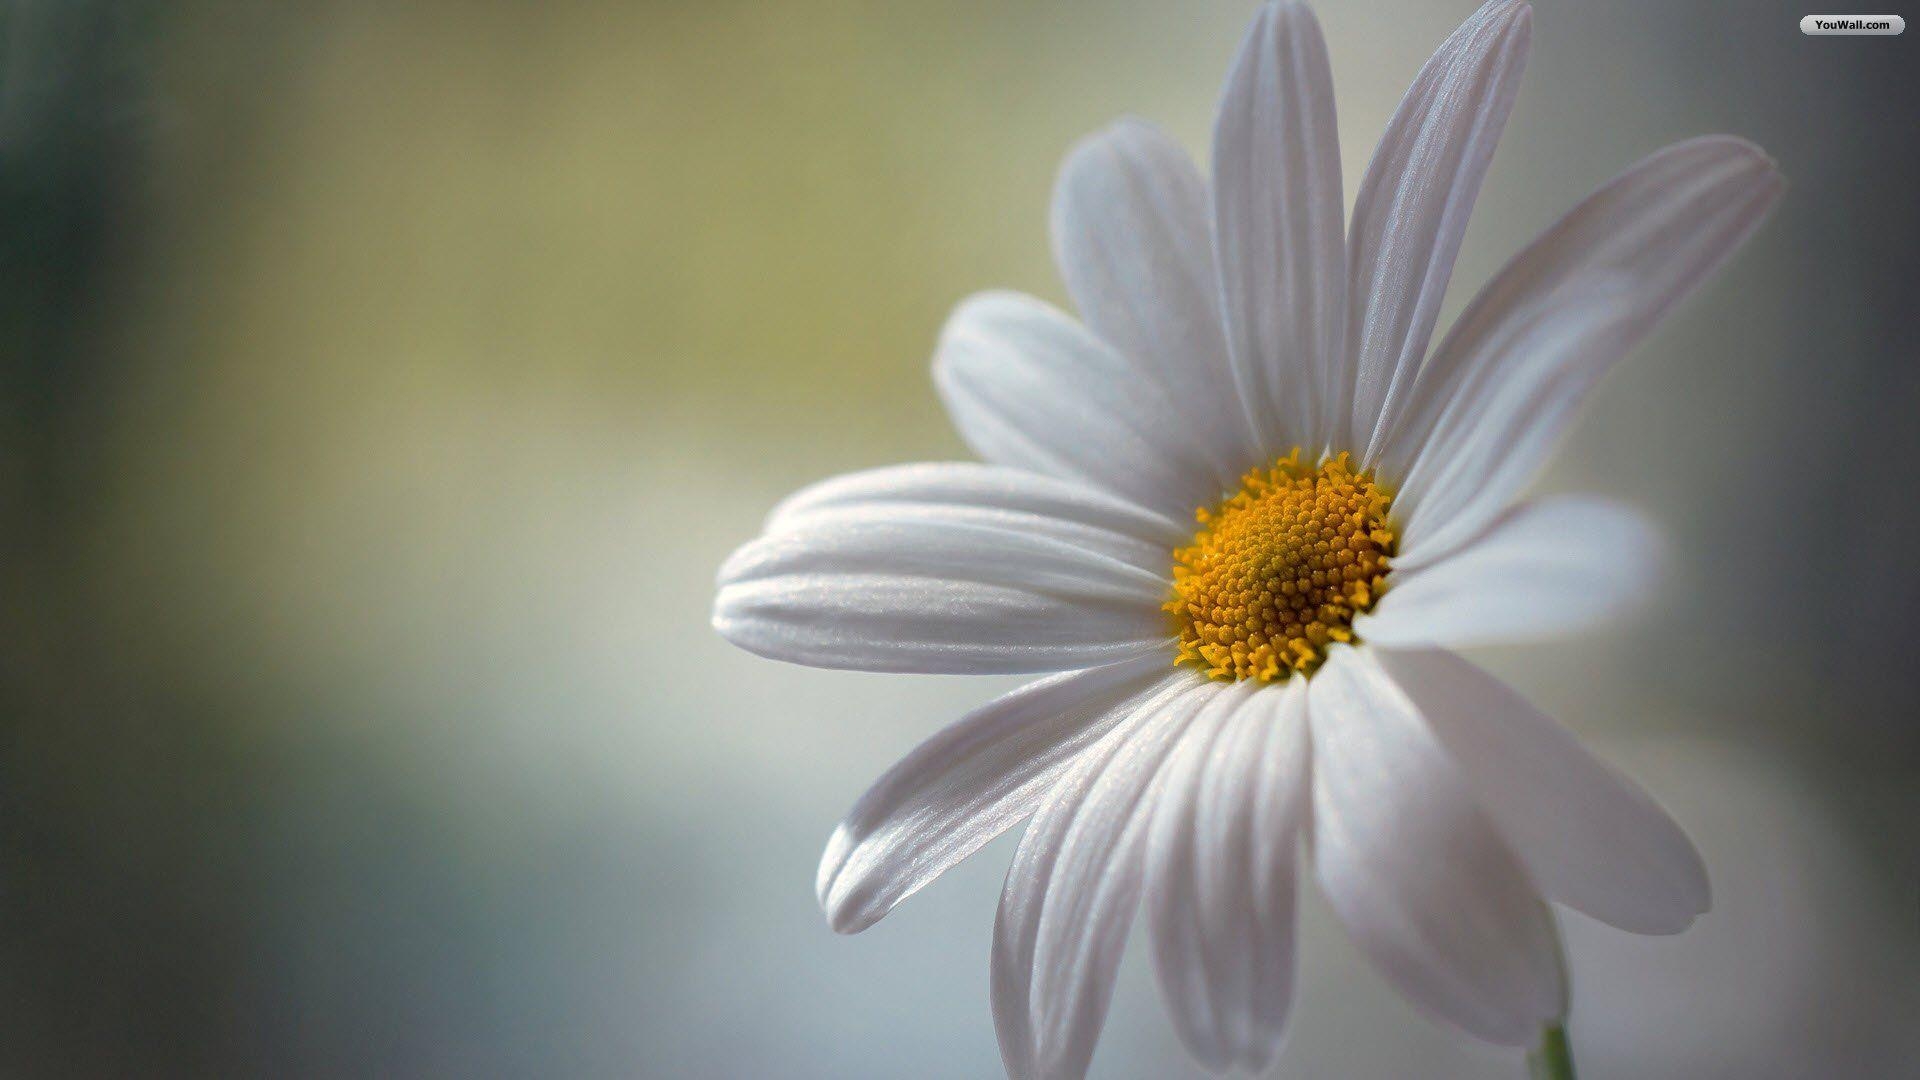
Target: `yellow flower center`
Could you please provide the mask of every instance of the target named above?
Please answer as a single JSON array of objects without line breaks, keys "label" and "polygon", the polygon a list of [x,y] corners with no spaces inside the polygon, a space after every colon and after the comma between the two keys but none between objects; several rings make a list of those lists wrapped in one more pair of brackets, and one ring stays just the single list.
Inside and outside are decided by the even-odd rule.
[{"label": "yellow flower center", "polygon": [[1173,552],[1173,596],[1165,606],[1178,623],[1178,663],[1194,663],[1216,678],[1278,680],[1316,668],[1330,643],[1352,641],[1351,619],[1369,608],[1383,589],[1395,540],[1388,516],[1392,495],[1375,482],[1370,472],[1355,472],[1345,452],[1313,466],[1303,463],[1298,448],[1269,468],[1248,472],[1241,489],[1213,508],[1195,511],[1200,526],[1191,546]]}]

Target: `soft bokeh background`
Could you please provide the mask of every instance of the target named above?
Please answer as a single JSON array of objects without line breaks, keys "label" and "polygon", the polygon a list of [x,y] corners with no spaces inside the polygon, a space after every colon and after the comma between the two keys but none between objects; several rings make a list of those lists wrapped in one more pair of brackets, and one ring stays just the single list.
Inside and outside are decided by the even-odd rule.
[{"label": "soft bokeh background", "polygon": [[[1249,2],[1167,3],[190,3],[8,2],[0,47],[0,1072],[10,1076],[207,1075],[986,1077],[999,1069],[986,997],[988,939],[1006,839],[856,939],[829,934],[810,896],[814,861],[832,823],[890,760],[1007,680],[903,680],[792,669],[730,650],[706,626],[712,571],[781,493],[837,470],[961,455],[925,376],[933,335],[955,299],[1000,284],[1060,299],[1043,228],[1053,168],[1071,140],[1125,111],[1155,118],[1199,153]],[[1570,916],[1576,1050],[1587,1077],[1912,1076],[1920,1040],[1920,749],[1915,482],[1920,476],[1919,39],[1804,39],[1783,2],[1538,0],[1534,58],[1455,275],[1454,310],[1506,255],[1612,172],[1672,139],[1715,130],[1748,134],[1778,156],[1794,187],[1760,240],[1605,384],[1546,482],[1636,499],[1671,527],[1677,569],[1657,609],[1602,636],[1484,658],[1642,779],[1699,839],[1715,878],[1716,909],[1679,939],[1635,939]],[[1317,903],[1306,912],[1303,993],[1279,1076],[1518,1076],[1519,1060],[1434,1028],[1369,973]],[[1469,3],[1327,1],[1349,193],[1399,92]],[[1129,957],[1095,1072],[1112,1078],[1189,1075],[1139,947]]]}]

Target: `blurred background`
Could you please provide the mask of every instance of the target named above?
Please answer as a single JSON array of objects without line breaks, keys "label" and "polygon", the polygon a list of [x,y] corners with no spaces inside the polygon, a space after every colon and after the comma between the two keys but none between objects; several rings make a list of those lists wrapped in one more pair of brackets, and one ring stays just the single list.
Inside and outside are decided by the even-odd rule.
[{"label": "blurred background", "polygon": [[[986,3],[9,2],[0,8],[0,1041],[1,1075],[980,1077],[998,1075],[985,966],[1006,838],[855,939],[828,932],[810,894],[815,860],[834,821],[893,758],[1010,680],[898,679],[793,669],[731,650],[706,625],[713,570],[781,494],[832,472],[963,454],[927,381],[930,346],[948,307],[970,291],[1004,284],[1061,301],[1044,231],[1052,171],[1071,140],[1124,112],[1149,116],[1204,155],[1216,91],[1253,3]],[[1919,39],[1803,38],[1800,8],[1769,0],[1537,0],[1534,57],[1454,279],[1450,310],[1557,213],[1643,153],[1693,133],[1740,132],[1773,152],[1794,184],[1778,216],[1738,261],[1605,383],[1545,484],[1639,501],[1672,530],[1677,568],[1659,606],[1633,623],[1573,643],[1482,657],[1654,790],[1701,844],[1714,878],[1716,908],[1681,938],[1640,940],[1568,915],[1577,1056],[1586,1077],[1912,1076],[1920,1049],[1920,665],[1915,662],[1920,459]],[[1302,991],[1280,1077],[1519,1076],[1520,1060],[1429,1025],[1368,970],[1316,901],[1306,911]],[[1327,1],[1320,13],[1333,53],[1349,198],[1383,122],[1422,60],[1472,7],[1468,0]],[[1190,1076],[1139,946],[1130,953],[1094,1073],[1109,1077]]]}]

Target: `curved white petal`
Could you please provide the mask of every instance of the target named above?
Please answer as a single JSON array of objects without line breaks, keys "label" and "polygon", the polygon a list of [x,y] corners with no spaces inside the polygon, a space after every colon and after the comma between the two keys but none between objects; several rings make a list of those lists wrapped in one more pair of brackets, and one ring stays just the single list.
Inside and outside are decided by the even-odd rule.
[{"label": "curved white petal", "polygon": [[1362,640],[1385,647],[1460,646],[1514,642],[1572,632],[1617,615],[1645,600],[1660,575],[1664,549],[1654,528],[1635,512],[1606,500],[1579,496],[1555,496],[1515,505],[1477,539],[1430,564],[1395,565],[1385,593],[1370,612],[1354,621],[1354,631]]},{"label": "curved white petal", "polygon": [[1281,687],[1245,680],[1223,691],[1194,719],[1168,763],[1148,847],[1148,898],[1157,972],[1180,1036],[1197,1059],[1215,1071],[1237,1065],[1257,1074],[1265,1069],[1278,1045],[1293,994],[1296,851],[1307,805],[1308,753],[1305,681],[1296,679]]},{"label": "curved white petal", "polygon": [[1249,430],[1235,420],[1240,410],[1219,317],[1219,298],[1209,231],[1207,186],[1186,151],[1152,125],[1129,117],[1081,141],[1067,156],[1055,187],[1050,228],[1055,256],[1070,294],[1090,330],[1132,363],[1135,377],[1151,381],[1164,392],[1174,412],[1161,422],[1185,427],[1209,454],[1216,488],[1231,488],[1253,459]]},{"label": "curved white petal", "polygon": [[[777,509],[765,536],[769,538],[801,533],[817,536],[846,534],[859,527],[911,527],[923,532],[947,527],[989,529],[1052,542],[1103,560],[1126,565],[1163,583],[1168,574],[1170,548],[1165,540],[1140,538],[1135,527],[1121,532],[1105,524],[1127,509],[1146,522],[1160,517],[1096,489],[1013,469],[975,466],[1001,475],[994,482],[957,491],[934,491],[929,488],[954,488],[942,479],[930,485],[915,471],[926,466],[907,466],[909,480],[904,484],[881,478],[863,486],[886,485],[884,490],[843,497],[831,492],[819,499],[816,489],[805,489],[795,497],[810,500],[793,509],[790,502]],[[944,501],[916,496],[955,493],[971,501]],[[826,482],[832,487],[873,474],[857,474]],[[1000,480],[1015,479],[1017,486],[1000,484]]]},{"label": "curved white petal", "polygon": [[1197,710],[1222,689],[1190,670],[1174,674],[1130,717],[1075,762],[1034,816],[1010,867],[995,926],[992,965],[992,995],[997,1033],[1008,1072],[1015,1079],[1084,1077],[1111,997],[1114,975],[1140,894],[1144,846],[1153,804],[1152,793],[1166,755]]},{"label": "curved white petal", "polygon": [[1300,445],[1312,456],[1345,429],[1350,378],[1345,367],[1346,267],[1341,176],[1333,91],[1325,44],[1314,16],[1303,3],[1266,4],[1256,16],[1227,79],[1215,126],[1213,146],[1214,224],[1226,328],[1236,378],[1259,437],[1263,462]]},{"label": "curved white petal", "polygon": [[[1212,999],[1216,987],[1226,990],[1243,969],[1227,951],[1245,948],[1246,941],[1230,942],[1201,924],[1203,887],[1220,894],[1234,893],[1228,910],[1213,912],[1240,930],[1252,901],[1251,884],[1243,873],[1237,889],[1221,888],[1226,882],[1201,880],[1209,869],[1222,879],[1248,867],[1224,863],[1203,865],[1200,853],[1202,802],[1214,831],[1236,829],[1244,835],[1253,800],[1240,783],[1229,783],[1233,791],[1220,791],[1209,767],[1217,748],[1224,757],[1239,746],[1243,732],[1231,722],[1262,685],[1247,679],[1227,687],[1197,714],[1167,760],[1147,845],[1147,901],[1157,974],[1181,1038],[1198,1061],[1215,1072],[1231,1067],[1237,1055],[1228,1019],[1216,1014]],[[1251,777],[1250,769],[1231,779],[1237,782]]]},{"label": "curved white petal", "polygon": [[1442,651],[1378,651],[1381,664],[1410,697],[1465,776],[1475,795],[1546,896],[1624,930],[1663,935],[1683,930],[1710,905],[1705,865],[1686,835],[1642,789],[1588,752],[1570,732],[1537,710],[1499,680],[1461,658]]},{"label": "curved white petal", "polygon": [[1109,663],[1166,647],[1167,629],[1160,606],[1168,589],[1165,575],[1040,531],[959,518],[944,508],[903,505],[875,512],[818,515],[744,545],[721,567],[712,624],[730,642],[763,656],[821,667],[921,673],[1004,673],[1069,670]]},{"label": "curved white petal", "polygon": [[1671,146],[1648,157],[1599,189],[1521,252],[1474,299],[1421,373],[1401,423],[1393,429],[1380,457],[1383,473],[1405,478],[1395,505],[1406,521],[1403,539],[1408,547],[1444,547],[1473,535],[1533,476],[1557,442],[1587,391],[1676,305],[1712,274],[1756,229],[1783,192],[1784,182],[1768,156],[1745,140],[1712,135]]},{"label": "curved white petal", "polygon": [[943,332],[934,363],[934,380],[959,434],[986,460],[1096,485],[1150,509],[1185,520],[1196,506],[1218,501],[1221,481],[1202,428],[1179,422],[1181,413],[1162,386],[1070,317],[1037,299],[1011,292],[990,292],[971,297],[957,307]]},{"label": "curved white petal", "polygon": [[1361,949],[1417,1006],[1481,1038],[1511,1046],[1530,1043],[1544,1024],[1566,1013],[1566,985],[1553,918],[1506,843],[1476,803],[1456,767],[1403,693],[1365,650],[1338,647],[1308,685],[1313,746],[1313,846],[1316,869],[1329,902]]},{"label": "curved white petal", "polygon": [[903,505],[932,506],[1011,512],[1133,539],[1163,549],[1160,562],[1166,562],[1166,550],[1189,543],[1194,529],[1189,517],[1174,519],[1095,488],[1026,470],[969,462],[938,462],[889,466],[842,475],[808,486],[779,503],[769,515],[764,528],[769,533],[784,530],[818,513]]},{"label": "curved white petal", "polygon": [[1477,193],[1514,100],[1530,39],[1530,9],[1520,0],[1489,0],[1438,49],[1416,78],[1388,126],[1356,195],[1350,236],[1347,347],[1354,381],[1349,442],[1370,465],[1377,455],[1377,441],[1389,427],[1419,369]]},{"label": "curved white petal", "polygon": [[1165,657],[1150,655],[1110,666],[1052,676],[1016,690],[971,713],[925,741],[885,773],[859,800],[828,841],[816,879],[816,895],[834,931],[853,934],[872,925],[899,903],[1034,811],[1039,801],[1077,757],[1127,715],[1151,689],[1169,676]]}]

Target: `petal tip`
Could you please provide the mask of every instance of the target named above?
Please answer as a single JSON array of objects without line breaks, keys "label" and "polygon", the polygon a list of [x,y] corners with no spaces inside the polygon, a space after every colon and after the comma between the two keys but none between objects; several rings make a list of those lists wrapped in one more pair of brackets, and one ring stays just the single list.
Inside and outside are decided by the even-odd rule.
[{"label": "petal tip", "polygon": [[1674,145],[1678,147],[1708,147],[1739,160],[1753,170],[1754,176],[1768,190],[1768,202],[1776,198],[1787,182],[1778,160],[1757,143],[1745,137],[1728,133],[1701,135]]},{"label": "petal tip", "polygon": [[739,627],[730,603],[734,588],[722,582],[715,594],[713,604],[710,611],[709,624],[714,633],[731,644],[744,648],[748,647],[739,640]]},{"label": "petal tip", "polygon": [[831,875],[827,874],[827,866],[823,862],[818,900],[829,927],[834,933],[849,936],[860,933],[875,924],[890,911],[890,907],[874,902],[873,889],[858,882],[847,883],[840,876],[839,867],[835,867]]},{"label": "petal tip", "polygon": [[878,921],[878,917],[842,906],[843,907],[824,909],[829,928],[836,934],[850,936],[860,933]]},{"label": "petal tip", "polygon": [[1310,33],[1318,37],[1320,29],[1317,17],[1310,5],[1303,0],[1276,0],[1263,9],[1262,22],[1271,25],[1276,35]]}]

